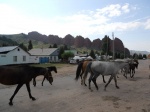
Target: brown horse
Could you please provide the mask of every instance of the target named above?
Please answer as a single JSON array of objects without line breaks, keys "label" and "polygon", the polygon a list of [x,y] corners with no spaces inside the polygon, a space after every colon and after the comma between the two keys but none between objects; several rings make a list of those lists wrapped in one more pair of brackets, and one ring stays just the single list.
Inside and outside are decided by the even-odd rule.
[{"label": "brown horse", "polygon": [[[48,73],[49,71],[50,75],[53,70],[56,74],[57,72],[57,68],[54,66],[50,66],[52,67],[47,67],[48,69]],[[33,78],[33,85],[36,86],[36,78],[37,77]],[[43,83],[46,77],[44,77],[42,83],[42,87],[43,85]]]},{"label": "brown horse", "polygon": [[32,79],[33,78],[37,77],[39,75],[44,75],[44,76],[50,83],[51,85],[53,81],[53,77],[48,73],[48,69],[47,68],[39,67],[33,67],[26,65],[28,66],[1,66],[0,69],[0,83],[6,85],[13,85],[18,84],[15,91],[14,90],[14,94],[11,96],[10,100],[9,105],[13,105],[13,99],[17,93],[24,84],[26,84],[27,90],[29,94],[29,98],[33,100],[33,101],[36,100],[31,94],[30,86],[30,82]]},{"label": "brown horse", "polygon": [[[82,76],[86,69],[87,65],[91,62],[93,61],[89,60],[86,60],[84,61],[79,63],[76,71],[76,76],[75,80],[78,80],[79,76],[81,77],[81,86],[83,84],[82,77]],[[103,82],[106,83],[105,78],[104,80],[104,76],[102,76],[103,78]],[[85,82],[84,80],[84,85],[87,86]],[[81,71],[82,71],[82,72],[81,73]],[[90,72],[90,71],[89,70],[89,72]]]}]

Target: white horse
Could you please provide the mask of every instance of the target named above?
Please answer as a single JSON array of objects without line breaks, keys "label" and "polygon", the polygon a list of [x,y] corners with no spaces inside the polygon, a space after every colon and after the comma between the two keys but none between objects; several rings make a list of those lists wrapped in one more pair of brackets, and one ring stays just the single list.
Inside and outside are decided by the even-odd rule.
[{"label": "white horse", "polygon": [[91,84],[90,86],[91,80],[92,80],[95,85],[95,86],[98,91],[98,87],[96,81],[96,80],[99,75],[107,76],[110,75],[110,79],[109,80],[105,86],[105,89],[103,90],[106,90],[106,88],[113,78],[114,78],[115,84],[117,89],[119,89],[119,87],[117,85],[117,81],[116,76],[120,69],[125,68],[125,67],[129,68],[129,64],[124,62],[112,62],[96,61],[92,61],[94,62],[90,62],[87,66],[86,70],[83,77],[83,81],[84,83],[87,76],[88,71],[90,70],[91,74],[91,75],[89,79],[89,89],[91,89]]}]

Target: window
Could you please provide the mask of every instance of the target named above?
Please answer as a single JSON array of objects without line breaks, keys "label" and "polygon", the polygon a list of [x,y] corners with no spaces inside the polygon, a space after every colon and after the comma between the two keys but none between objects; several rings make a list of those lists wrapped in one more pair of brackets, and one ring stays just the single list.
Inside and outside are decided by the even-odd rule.
[{"label": "window", "polygon": [[26,61],[26,56],[23,56],[23,61]]},{"label": "window", "polygon": [[6,57],[6,55],[1,55],[1,57]]},{"label": "window", "polygon": [[17,56],[13,56],[13,61],[16,62],[17,62]]}]

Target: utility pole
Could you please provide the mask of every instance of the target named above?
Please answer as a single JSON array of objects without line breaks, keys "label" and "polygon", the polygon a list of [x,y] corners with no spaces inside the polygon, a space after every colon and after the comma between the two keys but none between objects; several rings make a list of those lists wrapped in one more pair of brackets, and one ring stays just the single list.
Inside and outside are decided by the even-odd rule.
[{"label": "utility pole", "polygon": [[114,33],[112,32],[113,44],[113,61],[114,59],[115,50],[114,47]]},{"label": "utility pole", "polygon": [[125,45],[124,47],[124,60],[125,58]]}]

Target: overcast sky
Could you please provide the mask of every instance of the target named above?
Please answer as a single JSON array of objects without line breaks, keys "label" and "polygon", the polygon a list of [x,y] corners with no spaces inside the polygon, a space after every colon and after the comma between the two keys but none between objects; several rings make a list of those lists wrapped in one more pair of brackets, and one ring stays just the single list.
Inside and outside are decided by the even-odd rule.
[{"label": "overcast sky", "polygon": [[112,32],[114,32],[114,36],[122,40],[125,46],[130,50],[138,50],[145,51],[145,50],[150,52],[150,0],[0,0],[0,34],[12,34],[23,33],[27,34],[32,31],[36,31],[47,36],[51,34],[56,35],[63,38],[65,35],[70,34],[75,37],[78,35],[80,35],[87,39],[87,37],[92,41],[97,38],[101,39],[107,34],[112,40]]}]

